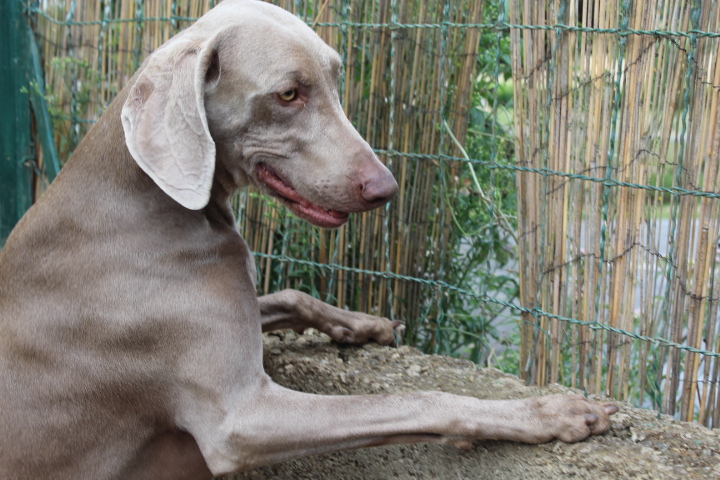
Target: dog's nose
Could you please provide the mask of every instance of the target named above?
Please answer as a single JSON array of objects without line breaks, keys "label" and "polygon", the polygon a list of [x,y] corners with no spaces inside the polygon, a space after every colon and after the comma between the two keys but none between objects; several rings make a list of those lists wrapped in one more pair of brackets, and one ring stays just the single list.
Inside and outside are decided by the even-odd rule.
[{"label": "dog's nose", "polygon": [[390,172],[386,170],[368,179],[364,182],[360,186],[363,199],[370,204],[375,205],[379,205],[387,203],[398,191],[398,184]]}]

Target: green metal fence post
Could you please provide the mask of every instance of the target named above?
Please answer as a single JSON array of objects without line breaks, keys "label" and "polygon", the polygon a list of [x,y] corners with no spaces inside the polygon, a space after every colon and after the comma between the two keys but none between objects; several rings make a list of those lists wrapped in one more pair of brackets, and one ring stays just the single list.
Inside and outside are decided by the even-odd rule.
[{"label": "green metal fence post", "polygon": [[21,1],[11,0],[0,3],[0,82],[0,104],[2,115],[0,122],[0,248],[4,244],[10,232],[20,218],[33,203],[32,168],[28,161],[32,159],[31,114],[26,63],[29,53],[26,20],[23,14]]},{"label": "green metal fence post", "polygon": [[60,170],[58,155],[53,133],[53,127],[45,95],[44,76],[38,45],[33,31],[28,24],[26,28],[31,63],[29,77],[31,82],[30,97],[35,123],[38,138],[42,147],[43,169],[48,183],[52,182],[58,174]]}]

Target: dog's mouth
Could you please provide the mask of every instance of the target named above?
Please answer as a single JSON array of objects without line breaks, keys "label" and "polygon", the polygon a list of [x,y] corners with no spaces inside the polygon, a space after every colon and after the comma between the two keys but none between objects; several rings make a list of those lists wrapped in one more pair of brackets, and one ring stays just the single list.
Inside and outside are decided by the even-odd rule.
[{"label": "dog's mouth", "polygon": [[276,197],[280,198],[296,215],[304,219],[317,226],[324,228],[336,228],[346,223],[349,217],[349,213],[324,208],[309,201],[301,195],[273,169],[263,163],[258,163],[256,167],[258,179],[268,187]]}]

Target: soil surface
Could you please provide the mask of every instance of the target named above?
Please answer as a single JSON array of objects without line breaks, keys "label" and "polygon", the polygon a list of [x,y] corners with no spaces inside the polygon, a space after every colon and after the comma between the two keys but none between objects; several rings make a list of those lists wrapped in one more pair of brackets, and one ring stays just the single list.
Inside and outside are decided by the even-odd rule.
[{"label": "soil surface", "polygon": [[[618,402],[621,411],[613,416],[613,425],[609,433],[575,444],[566,444],[556,441],[541,445],[526,445],[509,442],[477,441],[469,452],[450,445],[396,445],[335,453],[290,461],[228,477],[224,480],[301,479],[355,480],[421,479],[639,479],[720,479],[720,431],[675,420],[671,417]],[[471,362],[446,357],[425,355],[411,347],[390,348],[371,344],[361,347],[344,346],[333,343],[326,336],[312,332],[301,335],[283,332],[265,335],[265,369],[277,383],[300,391],[323,394],[351,394],[388,393],[436,390],[486,399],[511,399],[560,393],[580,393],[558,385],[545,388],[528,387],[519,379],[495,369],[480,369]]]}]

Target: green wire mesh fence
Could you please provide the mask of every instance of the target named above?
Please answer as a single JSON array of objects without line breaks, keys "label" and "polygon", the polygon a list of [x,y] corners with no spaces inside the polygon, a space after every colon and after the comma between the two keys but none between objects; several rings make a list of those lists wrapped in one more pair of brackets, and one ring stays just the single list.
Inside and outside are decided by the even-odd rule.
[{"label": "green wire mesh fence", "polygon": [[[348,116],[398,178],[400,194],[387,208],[359,215],[340,230],[328,232],[305,225],[271,200],[245,190],[236,199],[239,227],[257,257],[260,293],[295,287],[343,307],[406,320],[409,341],[429,352],[458,355],[518,373],[532,383],[556,382],[612,396],[714,426],[720,425],[718,280],[720,107],[719,8],[713,1],[487,0],[289,0],[275,2],[306,20],[343,57],[345,68],[339,91]],[[209,0],[44,0],[25,4],[44,57],[46,89],[60,157],[63,162],[148,54],[215,4]]]}]

